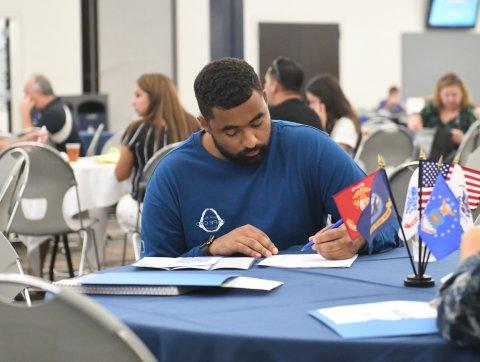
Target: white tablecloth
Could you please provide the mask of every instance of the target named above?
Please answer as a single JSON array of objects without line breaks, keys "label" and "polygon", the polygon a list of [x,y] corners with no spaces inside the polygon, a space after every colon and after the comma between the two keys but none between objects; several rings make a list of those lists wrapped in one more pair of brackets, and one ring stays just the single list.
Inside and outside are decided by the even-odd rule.
[{"label": "white tablecloth", "polygon": [[[71,163],[77,182],[80,201],[80,206],[82,210],[89,210],[107,207],[113,205],[119,201],[122,196],[130,192],[131,186],[131,181],[127,180],[122,182],[118,182],[114,175],[115,164],[99,163],[94,161],[95,158],[85,157],[76,162]],[[78,211],[74,189],[72,188],[66,195],[64,201],[63,210],[65,215],[70,217],[76,214]]]}]

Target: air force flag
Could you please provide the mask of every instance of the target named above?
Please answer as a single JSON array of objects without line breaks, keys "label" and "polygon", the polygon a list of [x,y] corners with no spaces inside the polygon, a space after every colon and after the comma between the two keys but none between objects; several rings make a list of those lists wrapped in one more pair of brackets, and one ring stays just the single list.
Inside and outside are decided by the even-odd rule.
[{"label": "air force flag", "polygon": [[430,197],[422,216],[419,234],[432,253],[438,260],[443,258],[459,248],[462,232],[462,228],[460,222],[461,215],[459,202],[447,184],[441,173],[438,174]]}]

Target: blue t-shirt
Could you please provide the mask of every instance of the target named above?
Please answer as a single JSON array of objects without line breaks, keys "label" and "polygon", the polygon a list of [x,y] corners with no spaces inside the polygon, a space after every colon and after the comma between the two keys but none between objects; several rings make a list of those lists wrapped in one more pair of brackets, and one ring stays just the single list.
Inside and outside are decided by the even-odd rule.
[{"label": "blue t-shirt", "polygon": [[[251,224],[266,233],[279,250],[306,243],[309,236],[313,235],[325,225],[327,214],[331,214],[334,221],[340,217],[332,198],[334,194],[363,177],[364,173],[352,160],[350,156],[323,132],[311,127],[283,121],[272,121],[270,146],[267,157],[257,165],[245,166],[212,156],[201,144],[201,131],[194,134],[179,147],[166,156],[158,165],[148,185],[142,212],[142,226],[143,256],[201,256],[200,246],[213,234],[218,237],[246,224]],[[397,246],[394,228],[390,232],[384,233],[374,241],[372,252],[377,252]]]}]

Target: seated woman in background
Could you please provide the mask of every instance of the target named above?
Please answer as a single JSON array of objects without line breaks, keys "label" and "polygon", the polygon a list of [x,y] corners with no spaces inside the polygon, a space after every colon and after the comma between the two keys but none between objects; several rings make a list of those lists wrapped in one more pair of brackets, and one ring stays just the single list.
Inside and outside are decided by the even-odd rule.
[{"label": "seated woman in background", "polygon": [[136,224],[138,211],[137,202],[139,195],[139,183],[145,165],[155,152],[168,144],[177,142],[186,139],[193,132],[199,128],[196,119],[184,110],[179,101],[175,87],[171,80],[164,75],[157,73],[152,74],[143,74],[138,78],[134,93],[133,106],[140,119],[131,123],[127,128],[122,138],[122,144],[120,154],[120,158],[115,170],[116,178],[120,181],[127,179],[133,171],[132,186],[132,191],[130,195],[125,195],[119,202],[117,206],[117,218],[120,226],[127,231],[133,229]]},{"label": "seated woman in background", "polygon": [[310,80],[306,89],[306,96],[310,106],[317,114],[321,121],[323,129],[331,135],[332,139],[349,153],[354,154],[360,141],[360,122],[351,105],[345,96],[336,78],[327,74],[319,75]]},{"label": "seated woman in background", "polygon": [[460,78],[453,73],[447,73],[437,81],[433,100],[426,105],[419,114],[411,117],[408,125],[411,130],[416,131],[424,127],[437,129],[434,138],[430,158],[437,160],[441,155],[447,157],[457,150],[471,124],[475,122],[476,118],[473,106],[470,104],[468,91]]}]

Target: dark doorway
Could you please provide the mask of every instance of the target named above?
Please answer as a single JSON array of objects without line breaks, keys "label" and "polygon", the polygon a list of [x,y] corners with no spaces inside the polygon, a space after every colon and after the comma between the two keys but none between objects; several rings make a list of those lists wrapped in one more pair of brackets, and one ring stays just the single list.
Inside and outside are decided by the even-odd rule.
[{"label": "dark doorway", "polygon": [[259,55],[260,55],[260,76],[263,80],[266,70],[277,56],[286,56],[302,64],[305,71],[305,84],[310,78],[319,73],[330,73],[339,79],[339,28],[338,24],[302,24],[280,23],[260,23]]}]

